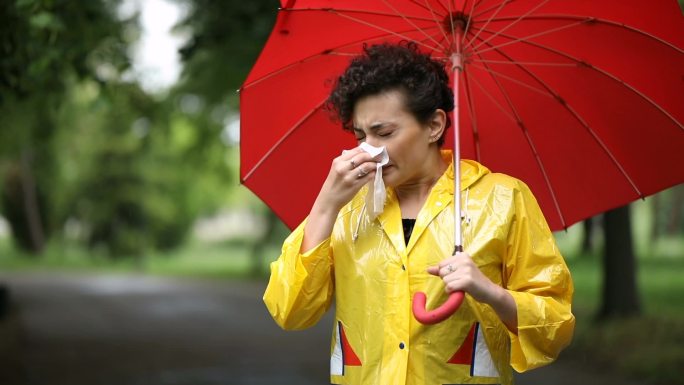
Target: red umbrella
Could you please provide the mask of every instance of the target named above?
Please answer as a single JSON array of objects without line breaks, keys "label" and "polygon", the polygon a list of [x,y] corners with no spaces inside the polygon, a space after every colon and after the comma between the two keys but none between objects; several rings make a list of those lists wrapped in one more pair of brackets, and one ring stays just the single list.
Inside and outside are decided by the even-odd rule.
[{"label": "red umbrella", "polygon": [[283,0],[273,32],[241,90],[241,181],[269,205],[291,229],[306,216],[328,171],[331,160],[344,149],[356,146],[353,136],[341,130],[322,107],[334,81],[364,44],[412,39],[451,68],[450,58],[457,45],[452,25],[465,23],[461,41],[463,60],[462,85],[459,89],[462,157],[478,160],[494,171],[516,176],[530,185],[552,229],[556,230],[684,181],[684,18],[676,0],[645,2],[638,0],[489,0],[448,2],[444,0],[359,0],[353,1]]},{"label": "red umbrella", "polygon": [[[455,119],[462,157],[478,160],[493,171],[513,175],[530,185],[552,229],[556,230],[684,181],[684,18],[676,0],[643,1],[639,0],[346,0],[283,0],[273,32],[241,90],[241,181],[266,202],[291,229],[306,216],[328,172],[331,160],[344,149],[356,146],[354,138],[330,120],[324,105],[333,83],[348,64],[351,57],[360,53],[364,44],[410,40],[454,71],[457,105]],[[446,147],[453,147],[454,139],[449,139]]]}]

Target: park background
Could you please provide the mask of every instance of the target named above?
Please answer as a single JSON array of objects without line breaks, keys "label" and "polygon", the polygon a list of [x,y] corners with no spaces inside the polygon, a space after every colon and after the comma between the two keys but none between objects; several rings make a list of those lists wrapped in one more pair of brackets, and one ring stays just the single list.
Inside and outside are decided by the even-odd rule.
[{"label": "park background", "polygon": [[[8,0],[0,3],[0,306],[0,375],[20,382],[22,361],[16,355],[28,330],[22,326],[20,296],[12,285],[13,278],[36,274],[77,274],[90,277],[149,276],[218,282],[266,282],[269,263],[277,257],[287,229],[268,208],[239,183],[239,88],[273,27],[278,1],[144,0]],[[599,371],[646,384],[684,384],[684,186],[680,185],[556,233],[558,243],[572,271],[576,287],[574,310],[578,320],[575,340],[561,358],[572,361],[578,370]],[[608,253],[610,239],[617,239],[619,247]],[[320,366],[327,366],[327,357],[320,358]]]}]

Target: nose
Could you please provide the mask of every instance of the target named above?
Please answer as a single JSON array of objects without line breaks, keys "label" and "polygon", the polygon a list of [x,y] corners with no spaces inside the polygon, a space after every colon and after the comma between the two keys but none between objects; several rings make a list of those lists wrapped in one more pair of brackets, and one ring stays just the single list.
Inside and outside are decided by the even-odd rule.
[{"label": "nose", "polygon": [[382,145],[380,141],[377,137],[373,135],[373,136],[370,135],[366,137],[366,143],[374,147],[381,147]]}]

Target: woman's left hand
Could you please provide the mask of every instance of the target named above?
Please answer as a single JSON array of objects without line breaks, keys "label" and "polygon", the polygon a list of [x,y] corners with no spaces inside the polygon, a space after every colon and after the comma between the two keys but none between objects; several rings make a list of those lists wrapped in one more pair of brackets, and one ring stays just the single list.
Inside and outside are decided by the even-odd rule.
[{"label": "woman's left hand", "polygon": [[441,277],[446,286],[446,291],[449,293],[460,290],[470,294],[473,298],[479,302],[491,304],[496,301],[497,297],[501,295],[502,288],[495,284],[480,271],[473,261],[469,254],[462,252],[457,252],[456,254],[442,261],[436,266],[432,266],[428,268],[428,273]]},{"label": "woman's left hand", "polygon": [[517,306],[513,298],[509,292],[502,287],[494,283],[482,273],[472,259],[469,254],[462,252],[457,252],[456,254],[442,261],[436,266],[432,266],[428,268],[428,273],[441,277],[445,284],[447,293],[461,290],[467,293],[477,301],[491,306],[508,329],[517,335],[518,322],[517,317]]}]

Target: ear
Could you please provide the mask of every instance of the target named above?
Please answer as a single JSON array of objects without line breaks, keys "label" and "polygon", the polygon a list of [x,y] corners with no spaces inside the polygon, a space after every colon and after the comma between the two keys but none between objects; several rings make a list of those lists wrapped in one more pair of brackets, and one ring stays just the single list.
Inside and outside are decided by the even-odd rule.
[{"label": "ear", "polygon": [[428,123],[428,127],[430,132],[429,137],[429,142],[434,143],[438,141],[444,133],[446,125],[447,120],[447,116],[445,111],[441,109],[436,109],[433,115]]}]

